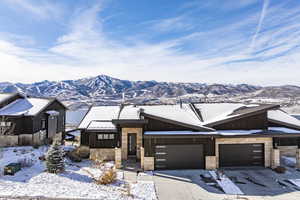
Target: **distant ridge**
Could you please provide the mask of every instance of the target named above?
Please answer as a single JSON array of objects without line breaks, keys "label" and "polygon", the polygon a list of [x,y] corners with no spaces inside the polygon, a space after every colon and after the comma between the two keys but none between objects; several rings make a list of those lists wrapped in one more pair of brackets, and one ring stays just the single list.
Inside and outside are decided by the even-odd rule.
[{"label": "distant ridge", "polygon": [[99,76],[74,80],[56,81],[45,81],[29,84],[4,82],[0,83],[0,92],[21,92],[31,96],[48,97],[56,97],[68,104],[85,104],[108,105],[114,105],[119,103],[122,99],[122,93],[125,93],[126,100],[129,102],[138,103],[172,103],[180,98],[184,101],[204,101],[208,98],[216,98],[220,97],[219,101],[229,100],[233,97],[237,97],[248,96],[266,98],[295,98],[300,97],[300,87],[287,85],[285,86],[263,87],[246,84],[239,84],[235,85],[231,84],[216,84],[194,83],[156,82],[158,81],[136,81],[122,80],[104,75],[99,75]]}]

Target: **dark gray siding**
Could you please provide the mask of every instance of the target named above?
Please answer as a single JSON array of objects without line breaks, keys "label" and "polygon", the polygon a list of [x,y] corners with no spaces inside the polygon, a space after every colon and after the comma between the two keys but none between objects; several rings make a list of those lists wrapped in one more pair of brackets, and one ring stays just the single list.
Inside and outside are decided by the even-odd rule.
[{"label": "dark gray siding", "polygon": [[221,124],[213,126],[211,127],[217,130],[245,130],[258,129],[262,129],[266,130],[268,126],[267,113],[268,112],[264,112],[264,113],[259,114],[247,117],[246,117],[232,121],[225,122]]},{"label": "dark gray siding", "polygon": [[[89,147],[92,148],[113,148],[120,147],[121,141],[121,139],[120,134],[116,133],[104,132],[90,132],[88,133],[89,137]],[[115,136],[113,140],[109,139],[110,140],[98,140],[97,138],[97,134],[114,134]]]},{"label": "dark gray siding", "polygon": [[146,131],[179,131],[188,130],[193,130],[191,129],[187,129],[189,128],[178,125],[165,122],[164,122],[154,119],[147,117],[144,118],[148,120],[148,122],[143,129]]}]

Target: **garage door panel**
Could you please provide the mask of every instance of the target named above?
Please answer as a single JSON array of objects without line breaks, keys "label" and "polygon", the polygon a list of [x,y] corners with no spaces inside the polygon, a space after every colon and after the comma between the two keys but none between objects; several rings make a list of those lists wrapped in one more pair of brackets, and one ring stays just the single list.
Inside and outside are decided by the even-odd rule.
[{"label": "garage door panel", "polygon": [[223,167],[244,166],[263,166],[264,164],[264,144],[220,144],[219,146],[220,162],[220,166]]},{"label": "garage door panel", "polygon": [[155,165],[156,169],[186,169],[203,168],[204,164],[203,147],[203,145],[198,144],[200,145],[157,145],[155,149]]}]

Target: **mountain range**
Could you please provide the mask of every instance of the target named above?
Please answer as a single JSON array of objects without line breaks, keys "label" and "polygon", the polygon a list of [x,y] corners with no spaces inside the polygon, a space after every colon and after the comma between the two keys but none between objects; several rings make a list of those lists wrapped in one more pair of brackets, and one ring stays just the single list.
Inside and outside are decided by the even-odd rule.
[{"label": "mountain range", "polygon": [[116,105],[123,101],[123,93],[126,102],[144,104],[149,103],[153,104],[160,103],[173,103],[180,100],[185,102],[196,101],[245,101],[261,99],[285,100],[285,102],[297,101],[300,96],[300,87],[291,85],[265,87],[246,84],[217,84],[195,83],[168,82],[146,81],[136,81],[122,80],[104,75],[86,78],[75,80],[53,81],[45,81],[29,84],[5,82],[0,82],[0,92],[19,92],[30,96],[47,97],[56,97],[72,108],[77,108],[92,104],[99,105]]}]

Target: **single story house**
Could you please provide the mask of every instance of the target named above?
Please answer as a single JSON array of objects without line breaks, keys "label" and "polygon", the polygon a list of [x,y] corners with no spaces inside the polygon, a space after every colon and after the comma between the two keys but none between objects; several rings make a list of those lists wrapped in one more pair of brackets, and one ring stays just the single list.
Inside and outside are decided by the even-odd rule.
[{"label": "single story house", "polygon": [[17,93],[15,94],[0,94],[0,146],[33,145],[38,145],[43,143],[47,139],[51,141],[55,135],[63,139],[65,128],[65,119],[66,107],[61,102],[54,98],[41,98],[27,97]]},{"label": "single story house", "polygon": [[280,152],[294,152],[299,166],[300,126],[300,121],[281,110],[279,105],[261,104],[221,103],[193,103],[189,104],[167,105],[129,105],[92,107],[78,126],[81,133],[81,145],[89,147],[91,159],[110,160],[115,160],[117,164],[121,162],[120,160],[137,159],[145,170],[164,169],[215,169],[221,167],[254,166],[275,167],[280,165]]}]

